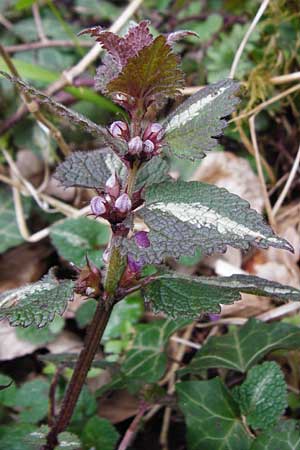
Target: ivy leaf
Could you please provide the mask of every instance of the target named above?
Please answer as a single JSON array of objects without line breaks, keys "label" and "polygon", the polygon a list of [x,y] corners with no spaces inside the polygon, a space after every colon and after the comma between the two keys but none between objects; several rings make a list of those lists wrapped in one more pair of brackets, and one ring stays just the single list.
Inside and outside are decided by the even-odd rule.
[{"label": "ivy leaf", "polygon": [[158,96],[160,98],[175,98],[179,93],[179,89],[183,87],[183,74],[179,66],[178,57],[172,52],[172,48],[167,43],[167,39],[163,36],[158,36],[149,46],[145,47],[134,57],[130,59],[118,77],[107,84],[107,89],[110,94],[119,93],[135,98],[140,98],[150,100]]},{"label": "ivy leaf", "polygon": [[187,432],[188,450],[195,450],[204,449],[207,450],[221,450],[225,449],[236,450],[250,450],[251,440],[242,423],[240,418],[238,406],[222,381],[218,377],[207,381],[190,381],[178,383],[176,389],[179,399],[179,406],[185,417],[187,428]]},{"label": "ivy leaf", "polygon": [[[8,189],[2,188],[0,190],[0,253],[5,252],[8,248],[13,247],[23,242],[24,240],[19,231],[18,225],[16,220],[16,216],[14,207],[13,198],[11,193]],[[24,204],[23,202],[25,218],[27,218],[29,214],[30,205],[30,201],[25,201],[29,199],[25,199]]]},{"label": "ivy leaf", "polygon": [[[65,161],[59,165],[55,172],[54,177],[60,181],[65,187],[76,186],[80,187],[104,189],[105,183],[112,173],[116,171],[122,180],[127,176],[127,168],[108,148],[102,149],[84,152],[76,152],[67,157]],[[161,182],[168,179],[167,171],[168,173],[169,166],[165,160],[158,156],[153,158],[148,162],[139,170],[135,187],[138,189],[143,186]]]},{"label": "ivy leaf", "polygon": [[[46,438],[49,431],[48,426],[42,425],[40,428],[34,431],[25,437],[23,438],[25,443],[30,445],[31,450],[39,450],[42,446],[46,444]],[[77,450],[81,447],[81,443],[76,435],[68,432],[63,432],[58,435],[58,439],[59,445],[55,446],[55,450]]]},{"label": "ivy leaf", "polygon": [[[34,425],[25,423],[24,424],[16,423],[10,423],[7,425],[1,425],[0,430],[0,448],[4,449],[15,450],[32,450],[32,447],[27,444],[23,442],[27,435],[35,430],[36,427]],[[10,406],[15,406],[14,404]]]},{"label": "ivy leaf", "polygon": [[247,377],[243,384],[234,389],[235,400],[238,402],[242,415],[246,417],[247,422],[253,429],[268,430],[275,425],[278,420],[283,413],[287,405],[287,389],[283,374],[278,365],[274,362],[266,362],[262,364],[252,367],[247,374]]},{"label": "ivy leaf", "polygon": [[23,423],[36,423],[43,419],[47,415],[48,409],[48,394],[50,385],[48,381],[40,379],[36,379],[23,384],[17,392],[16,397],[16,404],[21,410],[19,417],[22,424]]},{"label": "ivy leaf", "polygon": [[88,420],[84,427],[81,435],[83,444],[85,449],[106,450],[114,450],[117,442],[119,438],[119,434],[113,425],[106,419],[95,416]]},{"label": "ivy leaf", "polygon": [[11,325],[27,327],[31,325],[37,327],[42,327],[53,320],[56,314],[62,315],[67,305],[68,301],[72,299],[73,293],[74,282],[70,280],[64,280],[58,281],[52,269],[41,281],[18,288],[4,292],[0,296],[0,320],[7,318]]},{"label": "ivy leaf", "polygon": [[196,318],[201,312],[220,313],[220,304],[229,304],[241,299],[240,293],[245,293],[272,297],[281,300],[289,300],[300,301],[300,291],[292,287],[286,286],[257,277],[244,275],[234,275],[230,277],[193,277],[170,273],[166,273],[158,276],[143,288],[143,293],[146,301],[151,303],[155,312],[163,312],[169,316],[176,317],[187,317]]},{"label": "ivy leaf", "polygon": [[172,320],[159,320],[150,324],[140,325],[137,329],[137,334],[133,343],[131,350],[128,351],[122,365],[122,371],[127,379],[137,379],[142,380],[146,383],[151,383],[156,381],[162,377],[166,369],[167,357],[164,350],[171,335],[177,330],[186,325],[189,322],[185,320],[180,320],[176,321]]},{"label": "ivy leaf", "polygon": [[300,348],[300,332],[299,328],[282,322],[270,323],[264,323],[254,319],[250,319],[245,325],[239,328],[234,327],[231,332],[224,336],[209,338],[206,344],[198,351],[190,364],[182,373],[199,373],[202,369],[217,368],[225,368],[234,370],[245,373],[248,369],[259,361],[267,354],[275,350],[282,349],[291,350]]},{"label": "ivy leaf", "polygon": [[277,425],[274,429],[271,429],[260,434],[255,440],[252,446],[251,445],[251,450],[300,450],[300,440],[299,423],[294,420],[284,420]]},{"label": "ivy leaf", "polygon": [[205,183],[177,181],[179,182],[167,182],[151,186],[145,193],[145,205],[138,212],[150,229],[148,236],[151,244],[147,249],[138,248],[133,239],[123,241],[123,246],[137,259],[144,257],[145,263],[159,263],[167,256],[178,258],[182,256],[193,256],[198,248],[204,254],[211,254],[215,252],[225,252],[227,245],[245,250],[249,249],[250,245],[262,248],[275,247],[293,251],[291,245],[285,240],[275,235],[272,230],[255,210],[251,209],[248,202],[222,188]]},{"label": "ivy leaf", "polygon": [[79,218],[72,218],[66,219],[57,223],[51,227],[50,236],[53,244],[56,248],[60,256],[80,267],[86,265],[86,255],[90,258],[92,262],[98,266],[103,265],[102,255],[110,235],[109,226],[84,217]]},{"label": "ivy leaf", "polygon": [[12,77],[4,72],[0,71],[0,74],[10,81],[12,83],[18,87],[22,93],[28,95],[32,101],[36,101],[40,105],[52,113],[66,120],[69,125],[76,125],[83,131],[91,134],[95,137],[100,139],[103,143],[121,153],[126,152],[126,145],[123,141],[114,139],[107,129],[93,122],[86,117],[66,107],[62,104],[38,90],[28,85],[23,81],[15,77]]},{"label": "ivy leaf", "polygon": [[239,83],[231,79],[227,79],[218,83],[205,87],[188,99],[166,118],[163,124],[166,130],[165,138],[169,146],[172,153],[176,156],[191,159],[199,159],[205,157],[205,152],[214,148],[217,144],[216,137],[220,136],[224,127],[228,124],[224,118],[233,112],[239,100],[235,95],[239,88]]}]

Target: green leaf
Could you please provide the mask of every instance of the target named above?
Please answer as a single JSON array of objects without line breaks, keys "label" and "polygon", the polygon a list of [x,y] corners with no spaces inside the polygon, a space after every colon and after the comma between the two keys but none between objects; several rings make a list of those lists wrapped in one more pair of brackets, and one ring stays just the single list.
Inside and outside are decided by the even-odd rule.
[{"label": "green leaf", "polygon": [[247,377],[243,384],[234,389],[235,400],[238,402],[242,415],[246,417],[248,425],[255,430],[268,430],[275,425],[287,406],[287,389],[283,374],[278,365],[274,362],[266,362],[262,364],[252,367],[247,374]]},{"label": "green leaf", "polygon": [[144,99],[158,97],[162,98],[167,97],[176,97],[179,93],[179,89],[183,87],[183,74],[179,67],[179,62],[177,56],[173,53],[164,36],[158,36],[152,43],[141,50],[136,57],[130,58],[124,69],[118,77],[109,82],[106,87],[109,93],[121,93],[131,97]]},{"label": "green leaf", "polygon": [[[0,253],[5,252],[8,248],[13,247],[23,242],[24,240],[19,231],[18,224],[17,224],[13,200],[13,198],[11,193],[8,189],[2,188],[0,190]],[[25,218],[27,218],[29,214],[30,205],[30,201],[26,200],[23,204]]]},{"label": "green leaf", "polygon": [[294,288],[253,276],[241,275],[234,275],[230,277],[194,277],[171,273],[156,276],[143,290],[146,302],[151,302],[154,312],[162,312],[173,317],[189,317],[193,318],[204,312],[216,313],[220,313],[220,304],[229,304],[241,299],[240,293],[245,293],[264,296],[269,296],[281,300],[289,300],[300,301],[300,291]]},{"label": "green leaf", "polygon": [[181,328],[188,323],[186,320],[181,320],[177,321],[171,320],[158,320],[150,324],[142,325],[138,326],[137,334],[132,346],[131,350],[128,351],[122,365],[122,371],[127,379],[138,379],[142,380],[146,383],[151,383],[156,381],[162,377],[166,369],[167,360],[167,356],[165,353],[165,348],[170,336],[177,330]]},{"label": "green leaf", "polygon": [[8,425],[0,425],[0,448],[8,450],[32,450],[32,447],[24,442],[24,439],[27,435],[35,430],[35,425],[25,423],[21,424],[11,423]]},{"label": "green leaf", "polygon": [[[127,168],[109,149],[105,148],[97,150],[85,152],[76,152],[70,155],[63,163],[58,166],[54,175],[65,187],[76,186],[82,187],[103,189],[107,180],[113,172],[117,172],[120,178],[125,180],[127,173]],[[145,185],[149,185],[163,181],[168,178],[167,172],[169,167],[166,161],[159,157],[154,157],[139,170],[135,187],[138,189]]]},{"label": "green leaf", "polygon": [[227,245],[245,250],[249,249],[250,245],[263,248],[274,247],[281,248],[293,251],[292,247],[287,241],[276,236],[260,215],[250,207],[248,202],[222,188],[205,183],[177,181],[179,182],[167,182],[151,186],[145,193],[145,206],[137,212],[142,218],[150,229],[148,236],[151,244],[147,249],[141,249],[136,245],[134,240],[124,240],[122,245],[137,259],[143,256],[145,263],[160,263],[165,257],[170,256],[177,258],[181,256],[193,256],[198,248],[205,254],[211,254],[215,252],[224,252]]},{"label": "green leaf", "polygon": [[176,384],[176,389],[179,399],[179,406],[185,417],[187,432],[188,450],[223,450],[227,449],[234,450],[250,450],[251,440],[244,427],[240,419],[238,406],[222,381],[218,377],[207,381],[189,381]]},{"label": "green leaf", "polygon": [[105,247],[109,239],[110,233],[109,227],[106,225],[84,217],[78,218],[69,218],[57,223],[51,227],[50,236],[53,244],[56,248],[60,256],[73,263],[78,266],[84,266],[86,263],[86,255],[90,258],[92,262],[98,266],[103,265],[102,255]]},{"label": "green leaf", "polygon": [[[0,387],[1,385],[0,394],[0,405],[6,406],[7,407],[11,407],[15,406],[16,402],[16,394],[17,390],[15,385],[12,379],[6,375],[0,374]],[[1,432],[0,435],[1,437]],[[1,443],[1,438],[0,441]]]},{"label": "green leaf", "polygon": [[244,373],[266,355],[272,351],[280,349],[292,350],[300,348],[300,328],[284,323],[279,322],[273,323],[264,323],[254,319],[250,319],[245,325],[239,328],[235,327],[227,335],[218,337],[211,337],[197,353],[188,367],[183,371],[190,373],[198,373],[200,370],[212,368],[225,368],[235,370]]},{"label": "green leaf", "polygon": [[49,343],[55,340],[64,327],[65,322],[63,318],[57,315],[52,322],[41,329],[37,329],[34,327],[20,328],[19,326],[16,330],[16,334],[18,339],[40,345],[40,344],[44,344]]},{"label": "green leaf", "polygon": [[69,125],[76,125],[82,130],[102,140],[104,144],[108,145],[112,148],[122,152],[126,149],[125,143],[112,137],[107,129],[93,122],[86,117],[66,107],[62,104],[49,97],[40,91],[28,85],[20,79],[11,76],[4,72],[0,71],[0,74],[10,81],[12,83],[18,87],[22,93],[30,97],[31,101],[37,101],[40,107],[44,108],[54,114],[66,120]]},{"label": "green leaf", "polygon": [[41,379],[36,379],[23,384],[18,390],[16,396],[16,404],[20,410],[19,418],[22,423],[36,423],[43,419],[47,415],[48,409],[48,402],[49,382]]},{"label": "green leaf", "polygon": [[53,320],[56,314],[62,315],[66,308],[68,301],[72,300],[73,292],[74,282],[69,280],[64,280],[58,281],[55,276],[52,269],[41,281],[18,288],[4,292],[0,296],[0,320],[7,318],[11,325],[27,327],[31,325],[37,327],[42,327]]},{"label": "green leaf", "polygon": [[92,448],[96,450],[114,450],[117,442],[119,438],[119,434],[116,430],[114,426],[106,419],[101,418],[94,416],[86,423],[83,429],[81,437],[83,443],[84,449],[88,450]]},{"label": "green leaf", "polygon": [[220,136],[227,123],[224,117],[230,115],[234,110],[239,100],[235,95],[239,88],[239,84],[233,80],[230,79],[205,87],[188,99],[166,118],[163,124],[166,130],[165,138],[173,155],[190,159],[199,159],[205,157],[205,152],[214,148],[217,144],[216,137]]},{"label": "green leaf", "polygon": [[[48,426],[42,425],[40,428],[34,431],[24,438],[24,442],[30,445],[30,450],[40,450],[41,447],[46,444],[46,437],[49,431]],[[55,450],[79,450],[81,447],[81,443],[76,435],[68,432],[61,432],[58,436],[59,445],[55,446]]]},{"label": "green leaf", "polygon": [[251,450],[300,450],[300,440],[299,423],[294,420],[285,420],[280,423],[273,429],[267,431],[259,435],[255,440],[252,446],[251,445]]}]

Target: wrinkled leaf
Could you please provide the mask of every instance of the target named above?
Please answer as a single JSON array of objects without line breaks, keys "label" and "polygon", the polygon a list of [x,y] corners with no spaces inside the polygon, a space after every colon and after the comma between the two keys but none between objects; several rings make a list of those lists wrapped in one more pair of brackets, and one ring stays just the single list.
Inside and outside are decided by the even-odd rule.
[{"label": "wrinkled leaf", "polygon": [[229,304],[241,299],[240,293],[245,293],[264,296],[270,296],[277,299],[287,301],[289,300],[300,301],[300,291],[292,287],[286,286],[253,276],[241,275],[234,275],[230,277],[192,277],[171,273],[161,275],[146,285],[143,291],[146,301],[151,303],[155,312],[163,312],[174,317],[197,317],[201,312],[220,313],[220,304]]},{"label": "wrinkled leaf", "polygon": [[[8,248],[13,247],[23,242],[24,240],[19,231],[18,225],[17,224],[14,206],[13,199],[11,192],[7,189],[1,188],[0,191],[0,253],[5,252]],[[25,219],[28,217],[30,202],[25,200],[24,205],[24,211]]]},{"label": "wrinkled leaf", "polygon": [[300,450],[300,438],[299,423],[294,420],[285,420],[280,423],[273,429],[271,429],[259,435],[255,440],[252,446],[251,445],[251,450]]},{"label": "wrinkled leaf", "polygon": [[96,450],[114,450],[117,442],[119,438],[119,434],[113,425],[106,419],[95,416],[88,420],[83,429],[82,434],[82,440],[84,448],[88,450],[92,448]]},{"label": "wrinkled leaf", "polygon": [[292,247],[287,241],[276,236],[260,215],[254,210],[249,208],[249,203],[236,195],[229,193],[226,189],[205,183],[177,181],[179,182],[167,182],[155,185],[146,190],[145,197],[145,205],[138,212],[150,229],[148,236],[151,244],[147,249],[139,249],[133,240],[124,240],[124,245],[131,254],[138,259],[143,256],[145,263],[159,263],[167,256],[178,258],[182,256],[194,256],[196,249],[200,249],[204,254],[211,254],[215,252],[224,252],[227,245],[245,250],[249,249],[250,245],[263,248],[274,247],[286,249],[292,251]]},{"label": "wrinkled leaf", "polygon": [[110,94],[115,93],[121,93],[136,98],[154,98],[155,96],[175,98],[179,93],[179,89],[183,87],[183,74],[179,66],[179,62],[177,56],[173,53],[164,36],[158,36],[149,46],[145,47],[134,57],[130,59],[119,76],[107,84],[107,89]]},{"label": "wrinkled leaf", "polygon": [[[54,177],[57,179],[66,187],[74,186],[103,189],[107,180],[115,170],[124,181],[127,174],[127,169],[117,157],[107,149],[101,149],[85,152],[76,152],[72,154],[62,163],[57,167]],[[154,157],[142,167],[137,176],[137,180],[135,186],[138,189],[145,185],[149,185],[163,181],[168,178],[167,172],[169,167],[166,161],[159,157]]]},{"label": "wrinkled leaf", "polygon": [[53,244],[56,248],[60,256],[80,267],[86,265],[86,256],[88,256],[91,261],[98,266],[103,265],[102,257],[105,246],[109,240],[110,232],[109,227],[106,225],[84,217],[78,218],[69,218],[57,223],[51,227],[50,236]]},{"label": "wrinkled leaf", "polygon": [[218,337],[211,337],[197,353],[185,371],[191,373],[199,373],[202,369],[217,368],[227,368],[241,372],[245,372],[267,354],[275,350],[282,349],[291,350],[300,348],[300,332],[299,328],[285,323],[264,323],[254,319],[250,319],[245,325],[239,328],[232,328],[232,331],[226,335]]},{"label": "wrinkled leaf", "polygon": [[84,131],[90,133],[95,137],[101,139],[103,143],[118,151],[123,152],[125,148],[125,144],[121,140],[117,140],[111,136],[107,129],[93,122],[86,117],[66,107],[40,91],[28,85],[20,79],[10,76],[4,72],[0,71],[0,74],[17,86],[23,94],[29,95],[31,101],[35,101],[40,105],[41,105],[52,113],[66,120],[69,125],[75,125]]},{"label": "wrinkled leaf", "polygon": [[244,427],[240,418],[238,406],[222,381],[218,377],[207,381],[189,381],[176,384],[176,389],[179,399],[179,406],[185,417],[187,432],[188,450],[223,450],[227,449],[234,450],[250,450],[251,440]]},{"label": "wrinkled leaf", "polygon": [[204,157],[206,152],[214,148],[217,144],[216,137],[220,136],[223,129],[227,124],[224,118],[232,113],[235,109],[238,100],[234,94],[239,90],[239,84],[233,80],[228,79],[218,83],[205,87],[188,99],[166,118],[163,125],[166,129],[166,133],[165,137],[172,153],[179,157],[184,157],[190,159],[198,159]]},{"label": "wrinkled leaf", "polygon": [[12,326],[21,326],[25,327],[30,326],[42,327],[53,320],[56,314],[62,315],[67,305],[68,301],[72,300],[74,282],[69,280],[64,280],[58,281],[51,270],[48,275],[44,277],[41,281],[11,290],[5,292],[0,295],[0,320],[7,318]]},{"label": "wrinkled leaf", "polygon": [[266,362],[262,364],[252,367],[247,374],[247,378],[242,385],[237,387],[234,391],[235,399],[238,402],[242,415],[245,416],[248,424],[253,429],[268,430],[275,425],[278,420],[283,413],[287,405],[287,388],[283,374],[278,365],[274,362]]}]

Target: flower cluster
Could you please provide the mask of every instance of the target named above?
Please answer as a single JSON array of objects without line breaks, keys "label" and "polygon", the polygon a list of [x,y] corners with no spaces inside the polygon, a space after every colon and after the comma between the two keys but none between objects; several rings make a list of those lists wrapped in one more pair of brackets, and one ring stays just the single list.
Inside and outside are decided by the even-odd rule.
[{"label": "flower cluster", "polygon": [[162,126],[158,123],[149,123],[140,136],[138,135],[132,137],[130,131],[129,126],[124,121],[117,121],[112,123],[109,129],[111,135],[117,139],[121,139],[127,142],[128,150],[126,154],[121,157],[126,162],[131,162],[137,159],[143,161],[148,161],[154,156],[158,155],[163,144],[164,130]]}]

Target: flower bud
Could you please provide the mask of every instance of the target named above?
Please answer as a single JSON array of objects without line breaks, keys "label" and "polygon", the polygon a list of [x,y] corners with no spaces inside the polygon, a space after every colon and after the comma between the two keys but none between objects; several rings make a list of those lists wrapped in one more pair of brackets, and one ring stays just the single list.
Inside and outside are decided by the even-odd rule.
[{"label": "flower bud", "polygon": [[135,233],[134,238],[136,243],[138,247],[143,248],[147,248],[150,246],[150,242],[148,237],[148,233],[145,231],[139,231]]},{"label": "flower bud", "polygon": [[124,193],[119,197],[118,197],[115,203],[115,207],[118,211],[122,213],[126,213],[130,211],[132,207],[132,203],[130,198],[129,198],[128,194]]},{"label": "flower bud", "polygon": [[112,136],[116,138],[121,138],[127,140],[129,137],[129,131],[128,126],[125,122],[121,121],[115,121],[110,125],[109,130]]},{"label": "flower bud", "polygon": [[144,265],[144,264],[142,260],[143,259],[135,260],[131,254],[128,254],[127,258],[129,271],[130,270],[133,273],[139,273]]},{"label": "flower bud", "polygon": [[144,140],[148,140],[149,139],[155,143],[161,141],[164,135],[164,128],[158,123],[150,123],[146,128],[144,132],[143,138]]},{"label": "flower bud", "polygon": [[141,153],[143,149],[143,143],[142,139],[138,136],[136,136],[130,140],[128,144],[129,153],[132,154],[132,155]]},{"label": "flower bud", "polygon": [[105,201],[103,197],[99,196],[96,196],[91,199],[90,205],[92,213],[93,214],[97,217],[103,215],[106,211]]},{"label": "flower bud", "polygon": [[120,184],[115,172],[107,179],[105,186],[105,191],[110,195],[116,198],[117,197],[119,196],[120,190]]},{"label": "flower bud", "polygon": [[152,154],[154,152],[155,148],[155,147],[154,143],[150,140],[149,139],[144,142],[144,146],[143,148],[144,152],[148,154]]}]

